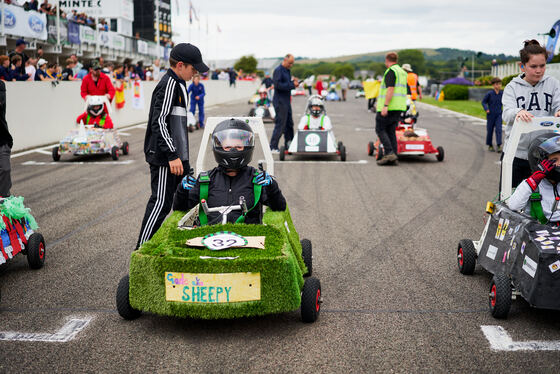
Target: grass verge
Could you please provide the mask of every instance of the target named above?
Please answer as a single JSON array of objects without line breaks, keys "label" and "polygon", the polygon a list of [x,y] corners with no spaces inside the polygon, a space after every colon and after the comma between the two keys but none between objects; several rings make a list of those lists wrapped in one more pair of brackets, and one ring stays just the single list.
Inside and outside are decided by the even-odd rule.
[{"label": "grass verge", "polygon": [[468,100],[455,100],[443,101],[441,102],[431,97],[424,97],[421,102],[432,105],[447,109],[461,113],[477,117],[482,119],[486,119],[486,113],[483,108],[480,102]]}]

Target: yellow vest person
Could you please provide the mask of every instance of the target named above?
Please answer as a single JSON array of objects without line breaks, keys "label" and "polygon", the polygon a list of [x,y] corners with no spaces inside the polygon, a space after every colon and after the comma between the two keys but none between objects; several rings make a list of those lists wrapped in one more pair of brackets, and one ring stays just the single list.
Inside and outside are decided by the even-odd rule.
[{"label": "yellow vest person", "polygon": [[[387,107],[387,111],[406,111],[407,83],[407,74],[398,64],[394,63],[385,72],[382,81],[378,100],[377,111],[380,112],[383,110],[383,106]],[[392,96],[387,106],[386,99],[387,94],[386,77],[389,71],[393,71],[395,75],[396,79]]]},{"label": "yellow vest person", "polygon": [[398,164],[398,156],[397,158],[398,146],[395,131],[401,117],[401,113],[406,111],[407,87],[407,73],[397,64],[398,60],[398,56],[396,52],[388,52],[385,57],[385,65],[387,69],[384,74],[381,84],[377,105],[377,111],[375,129],[381,144],[379,145],[377,153],[377,165]]}]

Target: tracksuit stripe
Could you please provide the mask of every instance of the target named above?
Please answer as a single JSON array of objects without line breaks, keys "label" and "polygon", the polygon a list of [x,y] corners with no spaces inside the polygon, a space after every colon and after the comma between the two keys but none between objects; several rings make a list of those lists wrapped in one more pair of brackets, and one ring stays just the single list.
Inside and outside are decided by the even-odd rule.
[{"label": "tracksuit stripe", "polygon": [[156,202],[152,211],[148,219],[143,233],[141,238],[140,245],[147,241],[150,236],[151,232],[156,221],[162,209],[165,200],[165,196],[167,177],[167,167],[163,166],[160,166],[158,180],[158,186]]},{"label": "tracksuit stripe", "polygon": [[175,82],[173,79],[169,79],[166,88],[162,108],[158,121],[161,133],[164,140],[168,146],[171,151],[174,152],[175,148],[166,126],[165,119],[171,110],[172,99],[174,90]]}]

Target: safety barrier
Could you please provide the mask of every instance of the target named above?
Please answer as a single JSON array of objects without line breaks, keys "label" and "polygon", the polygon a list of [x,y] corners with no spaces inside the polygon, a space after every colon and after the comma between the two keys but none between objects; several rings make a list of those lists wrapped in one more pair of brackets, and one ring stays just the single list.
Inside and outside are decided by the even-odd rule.
[{"label": "safety barrier", "polygon": [[[61,82],[55,87],[49,82],[6,82],[7,96],[7,111],[6,115],[9,128],[14,140],[12,152],[55,143],[59,141],[67,132],[75,126],[76,118],[85,110],[84,101],[80,95],[80,82]],[[125,89],[125,98],[126,102],[124,108],[116,110],[113,102],[112,118],[116,128],[124,127],[147,122],[152,93],[157,83],[152,81],[142,82],[142,109],[136,109],[132,106],[134,91],[132,87]],[[205,106],[209,106],[238,100],[247,99],[257,90],[259,83],[247,81],[237,81],[237,87],[229,87],[228,81],[210,81],[202,81],[206,89]]]}]

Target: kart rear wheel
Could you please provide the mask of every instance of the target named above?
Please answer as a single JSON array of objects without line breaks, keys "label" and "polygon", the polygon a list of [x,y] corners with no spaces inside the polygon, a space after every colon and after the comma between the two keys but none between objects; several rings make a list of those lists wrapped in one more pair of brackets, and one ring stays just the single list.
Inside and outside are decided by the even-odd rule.
[{"label": "kart rear wheel", "polygon": [[301,317],[303,322],[308,323],[315,322],[319,316],[322,301],[321,292],[321,287],[319,279],[314,277],[310,277],[305,280],[302,293],[301,306]]},{"label": "kart rear wheel", "polygon": [[462,274],[467,275],[472,275],[474,272],[476,264],[476,260],[477,254],[474,245],[472,241],[468,239],[464,239],[459,242],[457,250],[457,262],[459,270]]},{"label": "kart rear wheel", "polygon": [[54,146],[52,150],[52,157],[55,162],[59,161],[61,157],[59,148],[58,146]]},{"label": "kart rear wheel", "polygon": [[304,276],[308,276],[312,275],[312,244],[310,240],[306,239],[302,239],[300,243],[301,243],[302,249],[302,257],[305,265],[307,269],[307,273],[304,274]]},{"label": "kart rear wheel", "polygon": [[254,117],[255,115],[255,108],[251,108],[251,109],[248,114],[248,117]]},{"label": "kart rear wheel", "polygon": [[375,149],[374,143],[371,140],[368,144],[367,152],[368,156],[373,156]]},{"label": "kart rear wheel", "polygon": [[489,299],[489,308],[491,313],[494,318],[503,319],[507,318],[512,302],[512,291],[510,278],[506,275],[502,273],[498,273],[493,276],[490,288]]},{"label": "kart rear wheel", "polygon": [[376,161],[382,159],[384,155],[384,151],[382,146],[381,144],[377,147],[376,160]]},{"label": "kart rear wheel", "polygon": [[123,142],[122,150],[123,154],[124,155],[128,155],[129,153],[129,143],[125,141],[126,142]]},{"label": "kart rear wheel", "polygon": [[191,125],[189,125],[188,128],[188,132],[192,132],[191,133],[195,131],[195,126]]},{"label": "kart rear wheel", "polygon": [[342,141],[339,141],[337,144],[337,150],[341,150],[340,149],[343,145]]},{"label": "kart rear wheel", "polygon": [[279,149],[279,159],[280,161],[284,161],[285,159],[285,154],[286,150],[284,146],[281,146]]},{"label": "kart rear wheel", "polygon": [[444,159],[444,151],[443,147],[439,146],[438,145],[437,150],[438,152],[436,157],[439,162],[443,161]]},{"label": "kart rear wheel", "polygon": [[39,233],[33,233],[29,238],[25,250],[26,250],[28,263],[31,269],[39,269],[43,267],[46,253],[46,248],[43,236]]},{"label": "kart rear wheel", "polygon": [[119,156],[119,148],[117,146],[113,146],[111,150],[111,156],[113,160],[118,160]]},{"label": "kart rear wheel", "polygon": [[137,318],[141,316],[141,311],[135,309],[130,305],[129,292],[129,275],[127,274],[120,280],[118,285],[116,297],[116,303],[118,312],[121,317],[127,320],[132,320]]},{"label": "kart rear wheel", "polygon": [[346,149],[344,145],[342,145],[339,151],[340,151],[340,158],[342,162],[346,161]]}]

